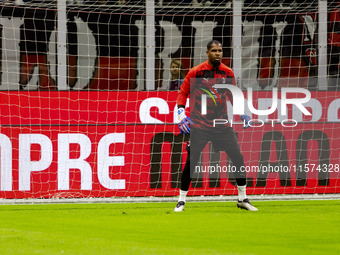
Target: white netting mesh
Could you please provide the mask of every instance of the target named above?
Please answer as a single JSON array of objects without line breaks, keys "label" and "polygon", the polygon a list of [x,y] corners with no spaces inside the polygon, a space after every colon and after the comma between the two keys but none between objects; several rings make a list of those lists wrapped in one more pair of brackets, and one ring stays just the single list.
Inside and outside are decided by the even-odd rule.
[{"label": "white netting mesh", "polygon": [[[254,108],[266,109],[271,106],[273,88],[299,87],[310,90],[312,98],[304,106],[312,112],[312,116],[306,116],[296,107],[288,106],[287,114],[283,114],[279,93],[278,110],[267,116],[258,116],[247,110],[249,115],[267,124],[244,131],[239,125],[235,125],[246,164],[252,166],[268,163],[298,168],[327,166],[327,171],[282,175],[271,173],[265,178],[255,173],[249,173],[249,194],[339,193],[339,141],[337,129],[339,120],[340,32],[339,1],[140,1],[71,0],[66,1],[5,0],[0,2],[1,69],[0,84],[0,196],[4,198],[51,197],[172,196],[177,195],[182,167],[186,157],[184,139],[177,129],[175,113],[178,83],[192,67],[206,60],[206,45],[212,38],[223,43],[224,57],[223,62],[234,69],[238,88],[246,91],[249,87],[254,90]],[[194,195],[236,195],[235,183],[225,178],[217,181],[206,178],[202,182],[194,183],[197,187],[189,191]],[[292,119],[300,123],[294,128],[284,127],[280,122],[286,119]],[[178,65],[182,65],[177,74],[170,74]],[[268,119],[278,119],[273,126]]]}]

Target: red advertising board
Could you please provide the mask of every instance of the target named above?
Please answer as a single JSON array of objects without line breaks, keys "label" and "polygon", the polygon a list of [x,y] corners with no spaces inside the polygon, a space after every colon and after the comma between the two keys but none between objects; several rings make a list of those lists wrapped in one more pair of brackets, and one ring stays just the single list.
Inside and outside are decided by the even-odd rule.
[{"label": "red advertising board", "polygon": [[[181,168],[186,158],[184,138],[178,131],[177,125],[173,124],[176,92],[0,92],[1,131],[0,135],[0,197],[5,198],[52,197],[102,197],[125,196],[177,196]],[[294,127],[285,127],[279,123],[243,130],[241,125],[234,125],[248,170],[248,194],[340,193],[339,169],[340,159],[340,135],[337,129],[339,124],[335,121],[327,121],[330,115],[334,119],[338,112],[336,102],[338,93],[312,93],[313,100],[321,104],[321,113],[318,122],[303,122]],[[207,174],[203,173],[203,181],[194,183],[195,188],[190,189],[190,195],[229,195],[238,193],[233,183],[223,172],[217,180],[207,179]],[[260,175],[254,170],[258,165],[283,165],[289,167],[289,173],[283,176],[278,173],[267,173]],[[270,92],[254,93],[254,98],[271,98]],[[202,157],[204,161],[209,160],[207,155]],[[221,152],[221,158],[226,160],[226,156]]]},{"label": "red advertising board", "polygon": [[[111,92],[95,91],[29,91],[25,92],[9,91],[0,91],[0,125],[64,125],[75,124],[79,125],[94,124],[100,125],[117,124],[154,123],[174,123],[174,111],[176,104],[177,92],[156,91],[146,92],[109,91]],[[302,116],[302,121],[310,121],[314,116],[313,122],[340,122],[340,116],[339,112],[340,104],[340,93],[336,92],[311,92],[311,100],[306,104],[306,108],[311,110],[312,116]],[[262,102],[269,106],[271,105],[272,91],[262,92],[254,91],[253,96],[254,106],[257,110],[259,102]],[[287,105],[287,119],[293,119],[295,116],[291,105]],[[272,115],[268,116],[271,119],[276,118],[278,114],[276,110]],[[247,94],[245,91],[245,99],[247,100]],[[278,108],[281,106],[278,102]],[[278,97],[280,100],[280,92]]]}]

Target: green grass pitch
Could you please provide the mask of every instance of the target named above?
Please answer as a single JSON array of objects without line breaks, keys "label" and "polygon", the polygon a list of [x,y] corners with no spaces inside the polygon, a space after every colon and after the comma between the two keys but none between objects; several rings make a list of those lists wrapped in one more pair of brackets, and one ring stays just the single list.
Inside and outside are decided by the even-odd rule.
[{"label": "green grass pitch", "polygon": [[181,254],[309,254],[340,254],[340,200],[321,200],[319,201],[256,201],[252,203],[259,208],[259,212],[250,212],[238,209],[235,202],[195,202],[187,203],[185,211],[180,213],[172,212],[176,203],[127,203],[99,204],[62,204],[30,205],[0,205],[0,254]]}]

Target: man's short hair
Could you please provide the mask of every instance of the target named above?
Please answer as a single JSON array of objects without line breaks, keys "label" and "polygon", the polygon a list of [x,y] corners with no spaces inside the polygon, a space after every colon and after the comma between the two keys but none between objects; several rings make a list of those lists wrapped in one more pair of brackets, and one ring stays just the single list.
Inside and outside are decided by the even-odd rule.
[{"label": "man's short hair", "polygon": [[220,42],[216,40],[212,40],[208,42],[207,46],[207,50],[209,50],[211,48],[212,44],[220,44],[222,46],[221,42]]}]

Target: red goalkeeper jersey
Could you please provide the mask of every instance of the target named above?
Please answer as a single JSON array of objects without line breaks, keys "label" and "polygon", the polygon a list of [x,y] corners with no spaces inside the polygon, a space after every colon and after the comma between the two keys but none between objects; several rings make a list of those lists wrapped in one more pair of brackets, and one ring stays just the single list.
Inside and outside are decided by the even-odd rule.
[{"label": "red goalkeeper jersey", "polygon": [[[187,98],[190,96],[190,117],[197,126],[202,128],[207,127],[209,128],[213,126],[213,119],[228,119],[227,108],[227,100],[228,98],[232,104],[232,96],[230,91],[226,89],[217,89],[213,87],[216,84],[230,84],[235,85],[235,81],[234,74],[231,68],[227,67],[225,64],[221,63],[219,67],[212,67],[207,59],[207,61],[200,64],[194,67],[188,72],[182,85],[181,86],[177,99],[177,103],[178,107],[185,107]],[[205,114],[202,110],[202,95],[205,94],[206,102],[206,109]]]}]

